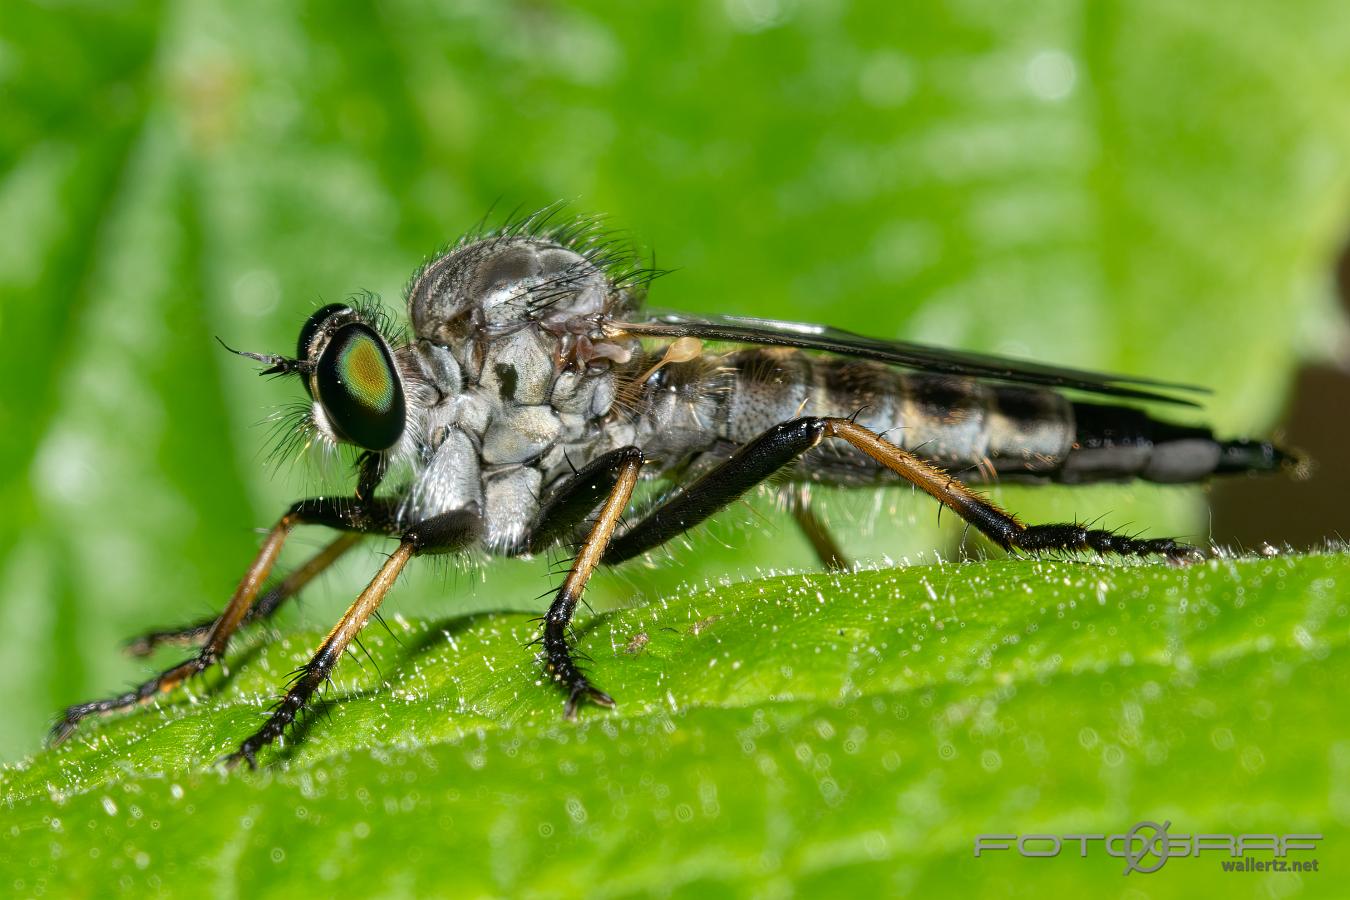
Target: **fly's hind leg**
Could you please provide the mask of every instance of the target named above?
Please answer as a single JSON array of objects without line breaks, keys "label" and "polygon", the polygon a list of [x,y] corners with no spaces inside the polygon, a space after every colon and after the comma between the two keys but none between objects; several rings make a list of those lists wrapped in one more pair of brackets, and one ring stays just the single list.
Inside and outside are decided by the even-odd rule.
[{"label": "fly's hind leg", "polygon": [[[271,617],[288,600],[298,595],[312,580],[325,571],[363,538],[362,533],[349,532],[340,535],[273,586],[260,594],[239,624],[240,628]],[[125,649],[131,656],[146,657],[161,646],[186,646],[199,645],[205,641],[219,618],[210,617],[180,628],[151,631],[128,642]]]},{"label": "fly's hind leg", "polygon": [[804,417],[776,425],[737,450],[731,457],[651,511],[647,516],[612,540],[602,562],[614,565],[649,551],[698,524],[829,437],[844,440],[938,500],[1004,548],[1032,552],[1053,549],[1139,555],[1160,555],[1179,562],[1193,557],[1194,549],[1170,539],[1138,540],[1107,531],[1066,524],[1027,526],[969,489],[958,480],[848,419]]},{"label": "fly's hind leg", "polygon": [[356,500],[323,498],[297,502],[269,531],[253,563],[246,572],[221,615],[210,627],[199,652],[129,691],[113,697],[74,705],[67,708],[50,732],[49,740],[54,746],[67,739],[82,720],[94,715],[105,715],[147,703],[175,689],[221,660],[231,638],[247,617],[261,586],[267,578],[290,532],[299,525],[314,524],[369,533],[386,533],[391,511],[380,502],[364,504]]},{"label": "fly's hind leg", "polygon": [[1138,539],[1103,529],[1093,529],[1074,523],[1026,525],[938,468],[897,447],[870,430],[847,419],[821,419],[824,436],[843,439],[951,509],[1004,549],[1035,553],[1048,550],[1143,556],[1160,556],[1174,563],[1184,563],[1200,555],[1195,548],[1170,538]]}]

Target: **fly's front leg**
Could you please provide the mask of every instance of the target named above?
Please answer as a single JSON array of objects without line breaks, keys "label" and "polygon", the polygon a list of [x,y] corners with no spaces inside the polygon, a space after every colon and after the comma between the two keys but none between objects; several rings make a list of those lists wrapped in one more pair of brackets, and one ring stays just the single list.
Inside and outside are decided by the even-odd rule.
[{"label": "fly's front leg", "polygon": [[273,567],[290,532],[300,524],[316,524],[367,532],[387,531],[391,510],[383,503],[361,504],[355,500],[320,498],[298,502],[269,531],[257,556],[241,580],[221,616],[216,619],[204,636],[204,644],[197,654],[163,672],[132,690],[114,697],[69,706],[51,730],[49,741],[55,746],[69,737],[80,721],[92,715],[104,715],[146,703],[175,689],[188,679],[206,670],[222,658],[230,640],[251,609],[259,590]]},{"label": "fly's front leg", "polygon": [[541,521],[563,521],[588,512],[595,507],[597,486],[608,486],[607,496],[576,556],[569,572],[545,616],[542,641],[546,668],[551,677],[567,691],[564,713],[568,719],[574,718],[579,704],[584,698],[606,707],[614,706],[613,699],[590,683],[578,666],[567,643],[569,625],[591,575],[601,561],[634,491],[643,462],[643,454],[637,447],[629,447],[608,454],[579,473],[564,489]]},{"label": "fly's front leg", "polygon": [[[278,583],[261,594],[245,615],[239,628],[270,617],[288,600],[296,596],[316,577],[326,570],[364,538],[363,534],[350,532],[340,535]],[[208,636],[219,617],[211,617],[180,628],[153,631],[135,638],[126,645],[127,653],[138,657],[147,656],[160,646],[189,646],[202,643]]]},{"label": "fly's front leg", "polygon": [[481,520],[476,511],[458,511],[431,518],[401,533],[399,545],[324,640],[312,658],[302,668],[286,693],[274,707],[269,718],[257,732],[241,743],[239,749],[224,759],[229,768],[246,761],[252,769],[256,766],[256,753],[283,735],[304,709],[319,686],[328,680],[335,665],[377,609],[410,559],[417,555],[453,552],[471,543],[481,531]]}]

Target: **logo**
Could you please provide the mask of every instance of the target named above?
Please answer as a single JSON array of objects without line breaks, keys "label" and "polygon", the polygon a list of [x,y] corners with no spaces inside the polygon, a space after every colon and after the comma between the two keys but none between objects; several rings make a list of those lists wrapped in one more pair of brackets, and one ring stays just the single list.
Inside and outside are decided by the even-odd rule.
[{"label": "logo", "polygon": [[[1323,834],[1222,834],[1216,833],[1170,834],[1171,821],[1157,822],[1143,819],[1125,832],[1113,834],[981,834],[974,838],[974,856],[981,857],[992,851],[1009,851],[1025,858],[1057,858],[1067,847],[1076,848],[1080,857],[1087,858],[1090,849],[1099,848],[1109,856],[1125,860],[1123,874],[1149,874],[1159,871],[1173,858],[1199,858],[1206,855],[1219,859],[1224,872],[1258,872],[1277,871],[1318,872],[1318,859],[1290,859],[1290,854],[1316,850]],[[1253,858],[1253,854],[1270,855],[1270,860]]]}]

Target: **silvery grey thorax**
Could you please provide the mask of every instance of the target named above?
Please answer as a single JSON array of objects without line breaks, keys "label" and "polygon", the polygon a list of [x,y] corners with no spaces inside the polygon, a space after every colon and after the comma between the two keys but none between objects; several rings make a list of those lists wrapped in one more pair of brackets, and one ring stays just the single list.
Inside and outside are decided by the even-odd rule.
[{"label": "silvery grey thorax", "polygon": [[624,290],[615,289],[603,271],[580,253],[532,236],[491,238],[451,250],[419,272],[408,293],[413,342],[406,352],[429,388],[409,417],[419,441],[413,483],[401,506],[401,518],[409,522],[452,510],[476,508],[482,514],[484,547],[495,553],[518,553],[547,487],[601,453],[634,442],[635,424],[606,421],[615,400],[614,362],[629,362],[642,351],[633,338],[617,344],[596,340],[599,319],[633,302]]}]

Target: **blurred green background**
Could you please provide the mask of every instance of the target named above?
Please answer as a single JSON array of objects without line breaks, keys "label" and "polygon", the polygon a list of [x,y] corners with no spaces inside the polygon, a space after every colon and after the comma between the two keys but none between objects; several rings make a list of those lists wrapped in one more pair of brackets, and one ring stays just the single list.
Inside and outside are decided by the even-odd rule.
[{"label": "blurred green background", "polygon": [[[146,670],[118,654],[118,642],[142,630],[198,617],[223,603],[266,527],[290,499],[343,479],[303,463],[267,468],[267,417],[297,398],[296,385],[267,382],[214,343],[285,353],[312,308],[367,288],[398,310],[404,281],[423,258],[494,210],[568,200],[579,213],[602,212],[673,273],[652,286],[659,306],[829,321],[844,328],[1216,386],[1207,415],[1223,432],[1264,434],[1278,422],[1298,363],[1346,346],[1330,270],[1345,229],[1350,141],[1350,13],[1342,3],[942,2],[919,4],[718,0],[684,3],[400,2],[342,5],[191,1],[178,3],[6,3],[0,22],[0,569],[0,760],[32,752],[59,706],[121,688]],[[811,564],[790,526],[741,512],[699,534],[675,565],[610,574],[595,583],[596,605],[657,596],[677,583]],[[1029,517],[1108,514],[1107,523],[1203,539],[1209,530],[1203,499],[1194,489],[1106,488],[1077,491],[999,490],[1002,499]],[[906,491],[827,499],[827,509],[864,559],[924,559],[953,554],[960,530]],[[394,613],[535,607],[550,581],[538,562],[413,574],[388,603]],[[286,623],[331,621],[376,560],[375,548],[348,561]],[[321,537],[298,535],[296,556]]]}]

